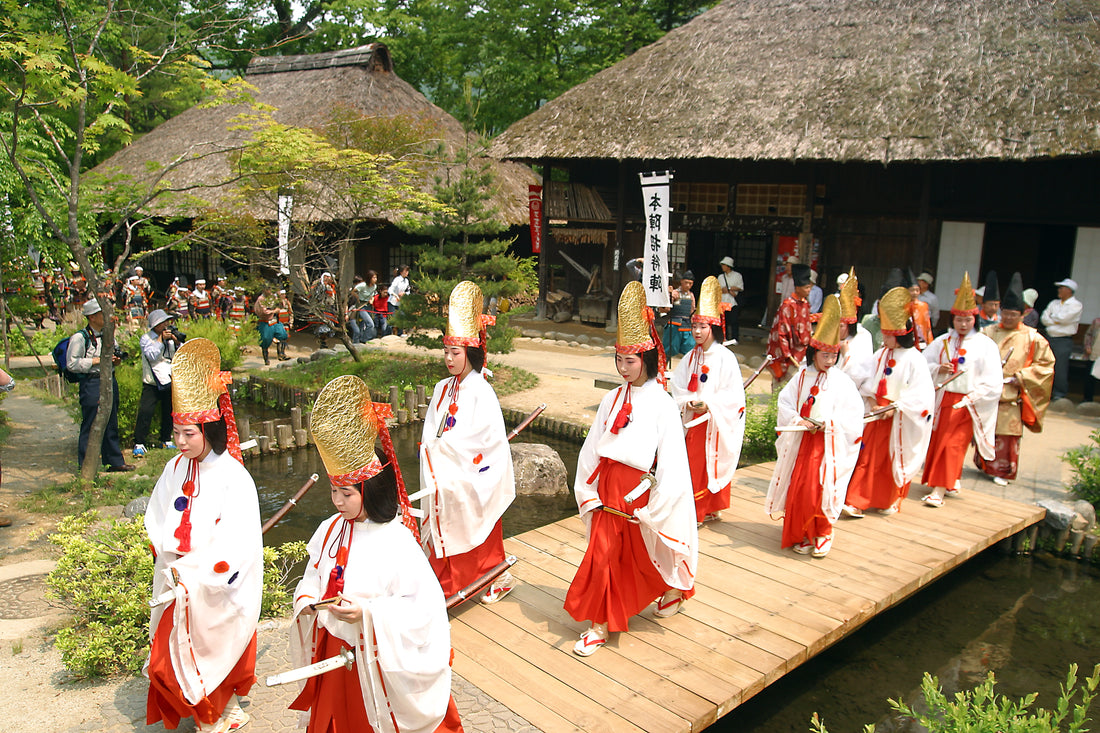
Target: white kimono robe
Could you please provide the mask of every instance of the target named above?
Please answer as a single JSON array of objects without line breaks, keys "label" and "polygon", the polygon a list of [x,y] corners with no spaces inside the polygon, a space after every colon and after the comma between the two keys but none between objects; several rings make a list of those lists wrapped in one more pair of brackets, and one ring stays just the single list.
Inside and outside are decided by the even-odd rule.
[{"label": "white kimono robe", "polygon": [[[896,485],[902,486],[919,476],[927,453],[932,427],[932,415],[935,399],[934,387],[925,361],[915,348],[894,348],[891,355],[896,364],[890,368],[887,362],[891,350],[883,347],[874,354],[873,368],[867,371],[857,385],[864,398],[866,411],[877,409],[876,394],[880,380],[885,376],[887,392],[886,399],[894,402],[897,408],[893,414],[890,438],[893,480]],[[892,370],[889,375],[884,374],[886,369]]]},{"label": "white kimono robe", "polygon": [[[966,353],[961,357],[959,368],[963,375],[953,380],[942,389],[936,391],[933,430],[938,423],[944,391],[967,395],[962,401],[969,413],[972,421],[974,442],[980,455],[987,460],[993,460],[995,453],[994,445],[998,406],[1003,384],[999,349],[994,341],[973,328],[963,339],[961,347]],[[958,340],[956,333],[953,329],[935,339],[923,353],[929,367],[934,383],[941,383],[951,375],[951,360],[957,356]]]},{"label": "white kimono robe", "polygon": [[[174,620],[169,645],[175,677],[188,702],[194,705],[219,686],[241,657],[256,631],[262,598],[263,550],[258,500],[254,481],[246,469],[227,450],[219,456],[211,451],[199,465],[198,493],[191,501],[191,551],[181,556],[177,551],[179,540],[174,536],[182,517],[186,499],[182,490],[190,460],[181,455],[168,461],[151,495],[144,523],[155,554],[153,599],[172,587],[172,568],[180,574],[175,589]],[[155,634],[167,603],[151,610],[151,634]]]},{"label": "white kimono robe", "polygon": [[[686,403],[700,400],[707,405],[709,418],[706,425],[706,465],[709,493],[717,493],[731,483],[738,464],[744,436],[746,403],[741,373],[736,355],[715,341],[704,353],[697,347],[679,362],[669,381],[671,393],[680,409],[682,419],[685,424],[695,418],[695,413]],[[694,361],[701,352],[708,371],[706,381],[699,380],[696,392],[689,391],[688,387],[694,368]]]},{"label": "white kimono robe", "polygon": [[493,389],[477,371],[471,371],[459,386],[454,426],[437,438],[438,425],[449,415],[450,400],[448,393],[454,378],[443,379],[435,386],[424,422],[420,452],[421,486],[430,492],[425,496],[426,515],[422,521],[421,539],[437,558],[465,553],[482,544],[515,497],[515,483],[512,458],[500,405]]},{"label": "white kimono robe", "polygon": [[[401,522],[400,516],[382,525],[369,520],[351,523],[352,532],[342,594],[362,607],[364,617],[354,625],[339,620],[331,613],[320,609],[315,613],[305,613],[309,604],[321,600],[336,561],[326,549],[337,540],[345,520],[338,514],[323,521],[308,543],[309,561],[294,594],[294,627],[291,633],[291,660],[297,667],[312,663],[319,625],[355,650],[355,662],[368,720],[377,733],[394,733],[391,711],[401,733],[431,733],[445,717],[451,696],[450,639],[445,600],[437,578],[411,532]],[[302,713],[301,725],[308,723],[309,713]]]},{"label": "white kimono robe", "polygon": [[858,324],[849,324],[849,329],[855,329],[855,334],[844,342],[848,345],[846,354],[840,355],[836,365],[854,381],[858,381],[863,375],[863,371],[872,368],[874,349],[872,335],[862,325]]},{"label": "white kimono robe", "polygon": [[[863,426],[863,402],[854,383],[843,371],[834,367],[826,371],[810,412],[810,417],[825,424],[825,453],[820,469],[820,478],[823,488],[821,509],[830,522],[837,522],[843,505],[849,482],[858,459]],[[777,514],[785,512],[788,491],[804,432],[781,432],[776,441],[777,459],[765,501],[765,509],[768,514]],[[781,391],[778,400],[777,426],[795,425],[800,421],[799,408],[810,395],[819,373],[815,366],[804,366]]]},{"label": "white kimono robe", "polygon": [[695,507],[682,425],[674,400],[659,386],[654,378],[639,387],[631,387],[630,394],[632,409],[630,422],[616,434],[609,430],[623,402],[624,385],[608,393],[602,400],[593,424],[579,454],[574,490],[581,516],[590,528],[591,512],[601,504],[598,494],[598,479],[588,483],[602,456],[645,472],[653,472],[658,484],[650,492],[648,505],[634,510],[651,561],[669,586],[682,590],[692,590],[698,561],[698,540]]}]

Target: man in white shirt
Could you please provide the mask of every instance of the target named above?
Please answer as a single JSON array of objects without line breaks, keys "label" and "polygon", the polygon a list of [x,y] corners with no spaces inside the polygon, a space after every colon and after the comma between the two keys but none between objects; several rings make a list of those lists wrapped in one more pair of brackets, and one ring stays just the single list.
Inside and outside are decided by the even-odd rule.
[{"label": "man in white shirt", "polygon": [[917,282],[920,292],[918,299],[926,303],[929,308],[929,315],[933,331],[937,330],[940,313],[940,309],[937,297],[930,287],[934,281],[933,276],[927,272],[923,272],[917,277]]},{"label": "man in white shirt", "polygon": [[730,304],[730,308],[724,313],[724,331],[726,340],[732,340],[735,345],[739,338],[739,333],[737,296],[744,288],[743,278],[741,274],[733,270],[734,262],[732,257],[726,256],[720,262],[722,273],[717,277],[721,293],[721,301]]},{"label": "man in white shirt", "polygon": [[1055,283],[1058,288],[1058,299],[1050,302],[1043,311],[1040,319],[1045,329],[1048,341],[1055,358],[1055,366],[1053,387],[1051,399],[1056,400],[1067,396],[1069,361],[1083,308],[1083,304],[1073,296],[1078,286],[1074,280],[1067,278]]},{"label": "man in white shirt", "polygon": [[148,315],[147,323],[150,330],[141,337],[140,342],[143,385],[135,423],[133,456],[140,456],[146,453],[146,444],[153,417],[159,404],[160,421],[159,440],[153,447],[174,447],[171,441],[172,429],[171,360],[181,342],[172,326],[173,317],[160,308]]},{"label": "man in white shirt", "polygon": [[[389,296],[389,313],[390,319],[397,313],[400,307],[401,299],[410,291],[411,287],[408,275],[410,269],[408,265],[403,265],[398,268],[398,273],[393,279],[388,290]],[[392,331],[394,335],[402,336],[402,329],[394,327]]]}]

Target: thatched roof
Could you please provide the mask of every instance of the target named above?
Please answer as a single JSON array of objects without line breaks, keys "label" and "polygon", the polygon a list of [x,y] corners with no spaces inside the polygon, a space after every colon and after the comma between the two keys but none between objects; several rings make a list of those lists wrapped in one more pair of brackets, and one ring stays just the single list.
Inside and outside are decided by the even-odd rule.
[{"label": "thatched roof", "polygon": [[510,127],[493,142],[492,154],[508,159],[745,159],[869,161],[1015,159],[1100,153],[1100,2],[1093,0],[728,0],[557,98]]},{"label": "thatched roof", "polygon": [[[282,124],[314,128],[328,121],[330,113],[336,107],[353,108],[373,116],[409,115],[434,121],[452,152],[464,144],[465,134],[460,123],[395,74],[387,47],[378,43],[353,49],[305,56],[257,57],[250,63],[244,79],[256,88],[255,101],[277,108],[272,116]],[[222,206],[235,202],[233,187],[219,185],[233,177],[229,152],[244,143],[247,133],[230,129],[234,118],[248,109],[242,105],[225,105],[206,108],[199,104],[158,126],[95,168],[97,173],[120,172],[150,180],[150,162],[164,166],[182,156],[188,160],[166,176],[173,187],[204,186],[189,193],[209,204]],[[527,185],[539,182],[531,170],[516,163],[495,161],[493,165],[498,193],[494,201],[502,219],[512,225],[528,223]],[[204,204],[183,202],[154,201],[151,214],[184,215],[196,213]],[[274,206],[251,212],[262,219],[275,219]],[[375,212],[379,218],[388,218],[387,212]]]}]

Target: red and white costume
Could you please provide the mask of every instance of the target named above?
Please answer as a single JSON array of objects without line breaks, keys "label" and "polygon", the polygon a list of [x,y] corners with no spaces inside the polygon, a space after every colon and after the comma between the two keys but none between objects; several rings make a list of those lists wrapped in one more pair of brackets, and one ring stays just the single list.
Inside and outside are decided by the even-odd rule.
[{"label": "red and white costume", "polygon": [[861,510],[868,508],[888,509],[908,494],[909,484],[919,474],[927,452],[931,429],[935,395],[927,364],[916,348],[883,348],[875,353],[873,367],[857,385],[864,399],[868,411],[893,402],[896,408],[893,414],[877,416],[864,426],[861,454],[849,486],[847,503]]},{"label": "red and white costume", "polygon": [[[579,455],[574,490],[580,513],[586,524],[588,544],[585,555],[568,591],[564,606],[574,619],[608,625],[608,631],[627,631],[628,620],[669,589],[682,590],[684,599],[692,596],[698,556],[697,526],[681,420],[675,402],[653,378],[640,387],[625,384],[605,395]],[[657,485],[628,505],[623,498],[638,485],[640,478],[652,469]],[[633,515],[641,524],[633,524],[624,518],[598,509],[601,505]],[[630,418],[616,430],[620,415]]]},{"label": "red and white costume", "polygon": [[[307,680],[291,708],[305,711],[301,723],[311,731],[375,731],[379,733],[423,733],[462,730],[451,697],[450,643],[449,626],[443,595],[423,552],[400,516],[384,525],[368,520],[351,523],[337,514],[323,521],[308,543],[309,561],[295,592],[291,661],[298,667],[335,656],[343,648],[353,649],[356,663],[351,671],[341,668]],[[355,623],[343,622],[327,611],[309,612],[308,605],[338,593],[362,607],[362,619]],[[361,695],[362,708],[355,704]]]},{"label": "red and white costume", "polygon": [[[257,494],[252,477],[228,449],[220,455],[212,451],[200,463],[181,456],[168,461],[152,493],[144,522],[155,556],[153,599],[174,587],[176,601],[153,608],[151,619],[152,652],[144,670],[150,681],[147,723],[163,720],[167,728],[175,728],[181,718],[190,716],[207,725],[218,719],[232,694],[246,695],[255,679],[256,630],[260,612],[263,577],[263,550]],[[181,552],[181,533],[189,536],[190,550]],[[189,498],[184,491],[189,480],[196,487]],[[173,583],[172,570],[178,573],[179,583]],[[182,525],[189,520],[189,533]]]},{"label": "red and white costume", "polygon": [[838,360],[835,366],[842,371],[854,381],[859,381],[867,370],[872,367],[874,354],[873,339],[871,333],[860,324],[853,322],[848,325],[850,331],[854,330],[854,334],[840,342],[847,347],[838,353]]},{"label": "red and white costume", "polygon": [[[705,414],[709,416],[705,422],[687,429],[685,437],[698,522],[704,521],[705,516],[729,507],[731,483],[739,461],[745,429],[745,397],[740,368],[736,356],[715,340],[707,349],[697,346],[680,361],[673,373],[670,382],[671,393],[681,413],[684,425]],[[705,403],[708,411],[697,414],[687,403],[696,401]]]},{"label": "red and white costume", "polygon": [[981,456],[988,460],[993,460],[998,404],[1002,389],[1002,373],[997,345],[988,337],[974,329],[961,338],[953,329],[934,340],[923,353],[933,379],[940,383],[958,373],[962,373],[936,392],[933,425],[921,483],[928,486],[952,489],[960,477],[967,450],[972,440]]},{"label": "red and white costume", "polygon": [[[419,534],[446,596],[453,595],[505,560],[500,519],[515,497],[515,485],[512,458],[499,402],[494,391],[479,372],[471,371],[460,383],[457,376],[442,380],[435,386],[424,422],[420,452],[421,487],[428,491],[421,506],[427,508]],[[445,419],[447,424],[443,433],[437,437],[438,428]]]},{"label": "red and white costume", "polygon": [[795,426],[805,416],[824,424],[822,429],[811,432],[796,431],[780,433],[776,441],[777,459],[766,497],[765,510],[772,515],[782,513],[784,517],[782,547],[789,547],[805,540],[831,536],[833,524],[839,516],[859,454],[863,429],[863,402],[853,381],[836,366],[820,373],[813,364],[802,367],[792,380],[781,390],[778,400],[777,426]]}]

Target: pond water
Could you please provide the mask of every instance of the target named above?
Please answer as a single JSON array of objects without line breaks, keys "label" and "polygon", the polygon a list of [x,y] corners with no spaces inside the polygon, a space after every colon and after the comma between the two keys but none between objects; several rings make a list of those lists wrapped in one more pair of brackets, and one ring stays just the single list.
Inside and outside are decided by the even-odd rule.
[{"label": "pond water", "polygon": [[[1100,658],[1100,569],[1044,554],[1031,557],[1007,557],[993,550],[983,553],[792,672],[707,729],[716,733],[770,733],[774,731],[808,731],[812,714],[818,712],[833,733],[861,730],[866,723],[876,723],[878,732],[911,731],[910,723],[892,718],[887,698],[917,702],[923,672],[935,674],[948,694],[973,687],[990,671],[995,672],[1000,693],[1017,697],[1038,691],[1040,706],[1053,707],[1069,664],[1076,662],[1086,675]],[[315,448],[251,459],[247,465],[258,485],[262,518],[272,516],[314,471],[321,477],[318,483],[264,540],[269,544],[308,539],[320,522],[333,513],[324,466]],[[518,497],[503,517],[505,536],[512,536],[577,513],[571,492],[559,497]],[[421,425],[395,427],[392,435],[409,494],[420,489],[416,447]],[[579,444],[523,433],[517,440],[550,444],[563,458],[572,486]]]},{"label": "pond water", "polygon": [[[297,492],[313,472],[319,475],[318,483],[303,498],[265,537],[266,544],[277,544],[294,540],[308,540],[321,521],[335,513],[329,497],[330,490],[323,462],[313,446],[304,449],[252,458],[246,464],[256,483],[259,495],[261,516],[266,520]],[[506,538],[575,514],[577,510],[571,490],[576,464],[579,445],[566,441],[521,433],[513,442],[536,442],[548,444],[560,454],[567,469],[570,491],[560,497],[518,496],[503,516],[503,528]],[[413,494],[420,489],[419,466],[416,451],[422,428],[420,423],[392,428],[391,434],[408,493]],[[255,419],[262,416],[248,406],[247,410]]]},{"label": "pond water", "polygon": [[[1088,674],[1100,659],[1100,573],[1092,566],[1043,554],[1032,557],[1007,557],[992,549],[980,555],[789,674],[707,729],[714,733],[762,733],[809,730],[812,713],[818,712],[832,733],[861,731],[866,723],[876,723],[876,732],[917,731],[909,721],[894,719],[886,700],[902,698],[912,705],[920,699],[919,687],[925,670],[936,676],[947,694],[977,686],[991,670],[997,678],[997,692],[1014,697],[1039,692],[1038,705],[1052,709],[1071,662],[1079,664],[1079,678]],[[1100,714],[1100,706],[1093,706],[1093,718]]]}]

